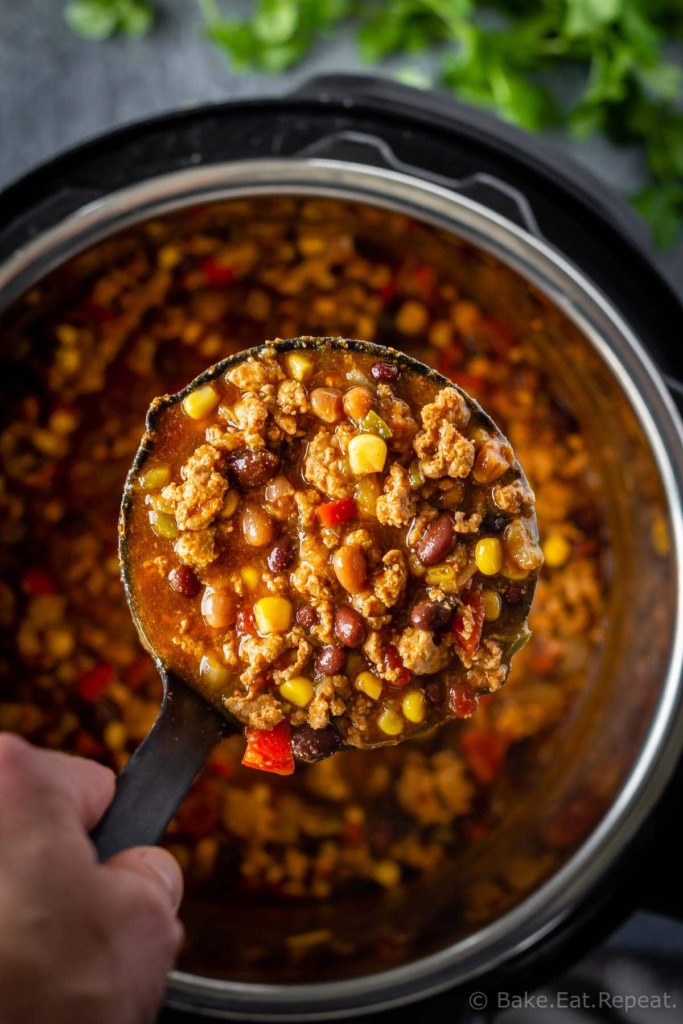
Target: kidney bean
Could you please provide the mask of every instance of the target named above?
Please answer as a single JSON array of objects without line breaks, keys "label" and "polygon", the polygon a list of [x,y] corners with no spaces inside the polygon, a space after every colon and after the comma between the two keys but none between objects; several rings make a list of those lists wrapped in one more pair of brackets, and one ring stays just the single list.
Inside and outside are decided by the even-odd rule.
[{"label": "kidney bean", "polygon": [[254,635],[256,631],[255,617],[252,609],[248,608],[240,611],[237,616],[236,623],[237,632],[242,635]]},{"label": "kidney bean", "polygon": [[187,598],[195,597],[199,592],[201,588],[201,584],[197,577],[191,568],[185,565],[179,565],[171,570],[168,575],[168,580],[172,589],[179,594]]},{"label": "kidney bean", "polygon": [[287,537],[282,537],[276,543],[269,554],[267,559],[268,565],[271,571],[278,573],[284,572],[292,562],[294,553],[290,539]]},{"label": "kidney bean", "polygon": [[344,666],[345,660],[345,655],[342,649],[333,645],[326,645],[320,651],[315,660],[314,666],[316,671],[321,674],[328,675],[334,675],[340,673]]},{"label": "kidney bean", "polygon": [[318,614],[313,607],[307,605],[298,609],[296,613],[296,622],[304,628],[310,630],[318,621]]},{"label": "kidney bean", "polygon": [[411,613],[411,624],[417,628],[429,631],[436,631],[444,628],[449,624],[451,616],[451,612],[447,605],[434,602],[424,599],[416,604]]},{"label": "kidney bean", "polygon": [[352,594],[356,594],[365,589],[367,582],[367,563],[361,548],[354,545],[343,545],[335,554],[332,560],[332,566],[338,581],[345,590]]},{"label": "kidney bean", "polygon": [[336,610],[334,621],[334,631],[337,638],[344,647],[355,648],[361,645],[365,639],[366,633],[366,626],[362,617],[355,609],[344,606]]},{"label": "kidney bean", "polygon": [[307,724],[292,730],[291,735],[291,740],[293,755],[296,760],[312,763],[325,759],[337,752],[341,745],[341,741],[337,732],[330,726],[320,729],[314,729]]},{"label": "kidney bean", "polygon": [[434,566],[443,560],[449,552],[453,544],[454,536],[453,521],[449,515],[443,514],[429,524],[415,547],[415,553],[420,562],[426,566]]},{"label": "kidney bean", "polygon": [[232,454],[228,460],[229,471],[237,484],[241,487],[246,489],[262,486],[274,477],[280,467],[280,460],[277,454],[266,448],[259,449],[242,449]]},{"label": "kidney bean", "polygon": [[371,369],[371,373],[374,379],[381,382],[388,382],[397,380],[400,375],[400,370],[398,366],[394,364],[386,362],[376,362]]}]

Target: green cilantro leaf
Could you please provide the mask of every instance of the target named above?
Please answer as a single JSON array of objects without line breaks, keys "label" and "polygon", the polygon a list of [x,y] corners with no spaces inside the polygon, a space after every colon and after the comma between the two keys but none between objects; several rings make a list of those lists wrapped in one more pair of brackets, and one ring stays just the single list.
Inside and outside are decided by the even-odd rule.
[{"label": "green cilantro leaf", "polygon": [[86,39],[101,40],[108,38],[118,32],[131,38],[138,38],[144,36],[152,26],[154,19],[154,8],[145,0],[69,0],[65,9],[65,18],[72,31]]}]

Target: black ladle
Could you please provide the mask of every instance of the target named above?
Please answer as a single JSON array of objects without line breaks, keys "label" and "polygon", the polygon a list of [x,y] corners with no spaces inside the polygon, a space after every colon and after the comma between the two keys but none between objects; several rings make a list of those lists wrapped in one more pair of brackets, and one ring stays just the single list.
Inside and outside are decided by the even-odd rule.
[{"label": "black ladle", "polygon": [[[154,399],[147,415],[146,430],[125,483],[119,522],[119,559],[126,598],[141,641],[154,659],[162,679],[164,694],[158,717],[150,732],[118,776],[114,800],[91,835],[101,861],[128,847],[157,843],[214,746],[223,738],[242,729],[228,714],[221,712],[165,665],[148,640],[144,622],[144,610],[139,610],[133,600],[129,574],[127,532],[134,486],[154,446],[154,433],[158,418],[168,407],[181,402],[191,391],[218,378],[228,370],[252,357],[259,357],[267,347],[283,352],[298,349],[320,349],[322,344],[330,348],[372,355],[377,361],[391,361],[444,387],[456,386],[440,373],[397,350],[363,341],[335,338],[301,337],[244,350],[210,367],[178,393]],[[471,396],[458,388],[470,407],[491,433],[500,435],[499,428]],[[523,614],[528,614],[534,588],[533,582],[528,587]]]}]

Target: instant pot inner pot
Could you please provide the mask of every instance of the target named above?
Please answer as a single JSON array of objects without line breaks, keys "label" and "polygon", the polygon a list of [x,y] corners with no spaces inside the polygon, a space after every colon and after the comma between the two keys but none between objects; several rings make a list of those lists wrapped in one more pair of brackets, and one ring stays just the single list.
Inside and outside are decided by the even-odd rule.
[{"label": "instant pot inner pot", "polygon": [[[509,434],[538,496],[539,527],[549,557],[532,616],[533,640],[519,655],[509,684],[472,718],[395,750],[342,755],[283,780],[239,768],[240,741],[229,740],[203,773],[166,837],[187,872],[183,915],[189,939],[179,968],[194,975],[243,981],[300,983],[366,975],[434,952],[468,936],[516,906],[563,866],[614,803],[648,732],[668,665],[676,596],[667,507],[652,450],[614,374],[572,321],[536,289],[493,257],[447,231],[373,205],[317,197],[256,196],[189,209],[142,223],[95,245],[34,286],[0,317],[3,357],[2,455],[5,475],[3,530],[4,718],[35,741],[96,755],[119,767],[148,727],[159,694],[153,672],[132,634],[113,558],[118,496],[152,396],[175,390],[206,365],[265,338],[338,333],[395,345],[448,373],[478,398]],[[50,651],[50,630],[64,626],[74,644]],[[51,595],[54,624],[45,626],[39,609]],[[71,430],[54,430],[56,412],[73,419]],[[12,712],[18,700],[34,711]]]}]

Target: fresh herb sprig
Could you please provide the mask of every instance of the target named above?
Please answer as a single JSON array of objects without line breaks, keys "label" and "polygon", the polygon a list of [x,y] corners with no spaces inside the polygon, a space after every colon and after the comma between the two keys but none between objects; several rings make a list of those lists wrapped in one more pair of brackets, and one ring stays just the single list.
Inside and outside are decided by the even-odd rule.
[{"label": "fresh herb sprig", "polygon": [[[665,42],[683,38],[683,7],[680,0],[399,0],[255,0],[252,15],[247,21],[228,16],[217,0],[198,0],[205,22],[205,35],[227,55],[233,69],[279,73],[297,64],[344,22],[353,26],[361,59],[374,65],[391,59],[393,73],[403,80],[449,89],[463,99],[490,108],[503,118],[533,132],[549,127],[563,128],[580,138],[601,132],[616,143],[641,149],[648,181],[632,201],[649,222],[659,245],[674,245],[683,232],[683,71],[665,58]],[[148,0],[70,0],[66,13],[74,30],[98,39],[117,31],[141,35],[151,24],[152,12]],[[573,104],[561,101],[557,72],[569,69],[578,93]],[[438,68],[433,78],[427,79],[415,57],[428,50],[438,53]]]},{"label": "fresh herb sprig", "polygon": [[151,3],[146,0],[69,0],[65,8],[65,19],[74,32],[88,39],[103,40],[117,33],[133,38],[140,38],[148,32],[154,21],[155,11]]}]

